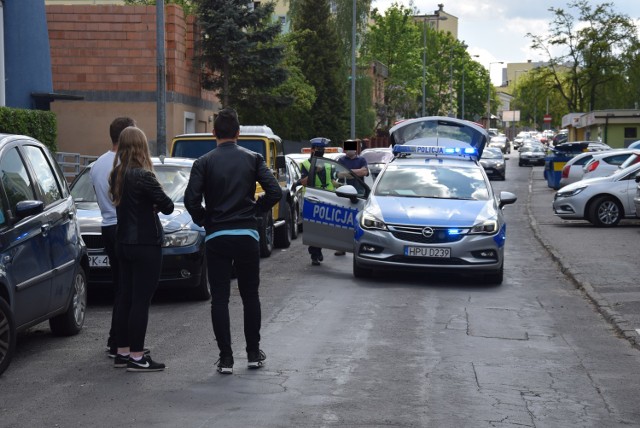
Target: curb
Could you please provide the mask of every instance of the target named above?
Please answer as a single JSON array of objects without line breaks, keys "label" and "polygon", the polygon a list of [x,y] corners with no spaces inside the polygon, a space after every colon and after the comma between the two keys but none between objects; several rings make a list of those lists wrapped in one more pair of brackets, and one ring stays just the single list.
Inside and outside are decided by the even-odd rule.
[{"label": "curb", "polygon": [[532,212],[531,205],[533,182],[533,168],[529,176],[528,195],[526,205],[526,210],[530,226],[533,231],[535,238],[540,244],[549,254],[554,262],[559,266],[560,270],[574,285],[578,289],[583,291],[591,302],[593,303],[597,310],[614,329],[618,335],[624,338],[635,348],[640,350],[640,343],[638,339],[638,332],[632,327],[630,322],[619,313],[611,307],[610,303],[596,291],[593,285],[587,281],[582,281],[578,279],[578,275],[568,266],[563,262],[562,255],[556,251],[554,247],[545,242],[543,238],[537,222]]}]

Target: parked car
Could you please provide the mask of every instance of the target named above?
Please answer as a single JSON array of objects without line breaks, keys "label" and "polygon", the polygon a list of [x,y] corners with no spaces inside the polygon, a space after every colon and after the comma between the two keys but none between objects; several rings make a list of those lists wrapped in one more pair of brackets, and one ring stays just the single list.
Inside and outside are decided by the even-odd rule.
[{"label": "parked car", "polygon": [[495,178],[498,180],[505,180],[506,176],[506,162],[503,153],[499,148],[489,147],[484,150],[480,163],[489,178]]},{"label": "parked car", "polygon": [[635,180],[636,184],[637,182],[636,188],[636,192],[633,200],[636,212],[636,217],[640,217],[640,174],[637,174]]},{"label": "parked car", "polygon": [[372,178],[374,182],[378,175],[386,165],[389,162],[394,158],[391,148],[370,148],[362,151],[360,154],[367,161],[369,172]]},{"label": "parked car", "polygon": [[555,195],[552,205],[555,215],[565,219],[584,219],[599,227],[609,227],[617,225],[624,218],[636,218],[636,208],[634,204],[634,197],[637,191],[636,178],[640,170],[640,162],[608,176],[581,180],[560,189]]},{"label": "parked car", "polygon": [[518,164],[519,166],[530,165],[544,165],[545,161],[546,151],[545,147],[539,144],[538,145],[522,146],[519,152],[519,159]]},{"label": "parked car", "polygon": [[[583,151],[599,151],[612,150],[612,148],[606,144],[596,141],[574,141],[570,142],[566,142],[559,144],[555,145],[554,149],[557,151],[566,151],[570,152]],[[575,147],[580,147],[580,149],[576,151]]]},{"label": "parked car", "polygon": [[499,134],[491,138],[488,147],[492,147],[500,149],[502,153],[506,154],[511,152],[511,147],[510,143],[507,138],[505,134]]},{"label": "parked car", "polygon": [[287,190],[289,193],[288,198],[290,199],[291,215],[290,220],[291,228],[289,232],[290,234],[290,239],[297,239],[299,232],[301,232],[303,227],[302,222],[302,215],[304,195],[304,186],[296,186],[295,190],[292,190],[292,185],[301,178],[301,172],[298,164],[295,158],[289,155],[286,155],[286,169],[285,173]]},{"label": "parked car", "polygon": [[630,149],[640,149],[640,140],[639,140],[630,144],[627,148]]},{"label": "parked car", "polygon": [[583,166],[583,179],[592,178],[610,175],[611,173],[616,172],[623,163],[634,153],[634,149],[617,149],[613,150],[594,153],[592,159]]},{"label": "parked car", "polygon": [[623,169],[633,164],[640,162],[640,148],[636,148],[633,152],[618,168],[619,169]]},{"label": "parked car", "polygon": [[7,369],[15,351],[16,335],[30,327],[47,320],[54,335],[67,336],[79,333],[84,325],[87,294],[85,270],[88,266],[87,250],[80,235],[75,206],[62,171],[46,147],[35,139],[25,136],[0,134],[0,248],[0,258],[2,265],[0,272],[0,375]]},{"label": "parked car", "polygon": [[[378,270],[394,270],[443,271],[476,275],[489,283],[500,284],[503,279],[506,226],[502,211],[503,206],[516,202],[516,196],[508,192],[495,193],[478,160],[489,137],[484,129],[470,122],[453,118],[426,117],[406,120],[390,129],[397,155],[384,169],[371,190],[363,183],[340,186],[334,192],[308,186],[305,195],[305,231],[303,239],[305,244],[342,251],[353,252],[353,273],[355,277],[370,277]],[[353,173],[327,159],[313,158],[312,170],[329,162],[338,177],[349,177]]]},{"label": "parked car", "polygon": [[561,176],[559,184],[560,188],[580,180],[583,178],[584,171],[583,170],[583,166],[593,158],[594,152],[585,152],[577,154],[573,157],[566,163],[562,169]]},{"label": "parked car", "polygon": [[[169,215],[159,214],[165,235],[162,246],[163,260],[159,288],[178,288],[191,297],[200,300],[205,300],[211,297],[207,280],[204,242],[205,230],[193,222],[183,203],[185,191],[194,159],[178,158],[152,158],[155,173],[164,190],[175,204],[175,211]],[[78,219],[82,236],[88,247],[89,267],[88,283],[91,287],[112,287],[112,277],[109,258],[106,253],[101,232],[101,215],[89,173],[91,164],[72,182],[71,191],[77,207]]]}]

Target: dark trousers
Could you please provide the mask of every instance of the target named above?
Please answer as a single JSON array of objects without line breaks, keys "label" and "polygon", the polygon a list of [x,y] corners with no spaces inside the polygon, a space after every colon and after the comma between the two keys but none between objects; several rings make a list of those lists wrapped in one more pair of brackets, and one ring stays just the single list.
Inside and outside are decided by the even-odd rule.
[{"label": "dark trousers", "polygon": [[243,303],[244,323],[244,332],[246,344],[246,352],[255,352],[259,350],[261,319],[261,309],[259,295],[259,270],[260,256],[259,243],[252,237],[243,235],[239,236],[222,235],[208,240],[206,244],[206,251],[208,275],[212,298],[211,303],[211,313],[213,329],[218,346],[220,356],[232,356],[229,308],[231,274],[234,265],[236,270],[239,292]]},{"label": "dark trousers", "polygon": [[116,251],[116,225],[104,226],[101,228],[105,251],[109,259],[112,275],[114,302],[107,346],[112,347],[118,346],[115,338],[116,332],[116,318],[117,306],[119,299],[119,264]]},{"label": "dark trousers", "polygon": [[151,300],[157,288],[162,265],[162,254],[160,245],[132,245],[118,244],[118,252],[120,267],[120,298],[117,305],[116,324],[117,347],[130,347],[130,352],[143,352],[148,322],[148,317]]}]

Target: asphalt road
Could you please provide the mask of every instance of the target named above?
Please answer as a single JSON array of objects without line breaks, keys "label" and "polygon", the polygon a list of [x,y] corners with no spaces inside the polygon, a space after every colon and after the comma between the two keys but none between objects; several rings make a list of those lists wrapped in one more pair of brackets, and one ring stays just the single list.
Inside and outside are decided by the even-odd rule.
[{"label": "asphalt road", "polygon": [[[580,223],[566,224],[554,218],[548,200],[553,193],[542,179],[542,168],[519,167],[512,155],[505,182],[494,182],[496,189],[514,191],[520,200],[504,210],[509,224],[504,284],[497,286],[478,285],[472,276],[384,273],[371,280],[355,280],[351,274],[351,256],[337,257],[327,250],[323,266],[313,267],[299,238],[287,251],[275,251],[271,258],[263,260],[261,292],[263,307],[262,346],[268,357],[266,366],[258,371],[246,369],[240,300],[236,289],[232,295],[231,306],[236,365],[232,376],[219,375],[213,367],[218,355],[210,324],[208,303],[181,300],[175,294],[161,293],[154,299],[147,342],[154,358],[169,365],[165,372],[141,374],[114,369],[103,350],[110,313],[108,301],[92,299],[83,333],[71,338],[54,338],[44,323],[19,337],[18,351],[11,366],[0,379],[0,427],[109,427],[130,425],[162,427],[604,427],[640,426],[640,354],[607,312],[626,305],[602,307],[590,292],[611,298],[613,284],[633,286],[632,257],[616,259],[617,253],[589,250],[609,240],[629,251],[637,240],[636,225],[605,231]],[[623,295],[619,302],[632,302],[633,291]]]}]

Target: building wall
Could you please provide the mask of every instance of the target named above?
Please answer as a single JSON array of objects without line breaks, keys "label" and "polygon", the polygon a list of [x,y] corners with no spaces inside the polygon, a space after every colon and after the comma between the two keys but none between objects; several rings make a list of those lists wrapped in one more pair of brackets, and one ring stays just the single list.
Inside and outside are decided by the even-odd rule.
[{"label": "building wall", "polygon": [[[82,101],[56,101],[50,105],[58,118],[58,150],[91,155],[102,154],[109,146],[108,126],[115,116],[131,115],[146,134],[155,155],[157,127],[156,118],[156,82],[157,78],[156,49],[156,6],[85,5],[51,5],[46,8],[51,50],[53,91],[84,97]],[[182,9],[176,5],[166,5],[165,9],[166,105],[166,146],[168,151],[172,136],[185,132],[185,113],[192,117],[197,131],[207,132],[211,130],[209,119],[218,108],[219,104],[213,93],[201,90],[199,75],[193,64],[195,36],[194,17],[184,17]]]}]

